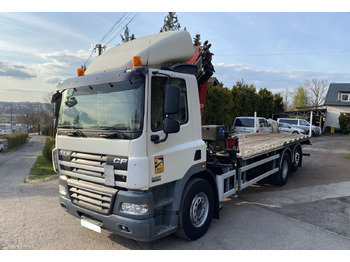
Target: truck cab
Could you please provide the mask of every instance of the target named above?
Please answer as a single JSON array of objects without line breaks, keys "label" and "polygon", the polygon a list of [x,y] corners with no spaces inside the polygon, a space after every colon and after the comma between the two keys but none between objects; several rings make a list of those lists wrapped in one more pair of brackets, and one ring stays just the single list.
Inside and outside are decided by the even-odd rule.
[{"label": "truck cab", "polygon": [[[59,179],[60,203],[69,213],[80,218],[84,226],[97,229],[104,228],[117,234],[142,241],[151,241],[178,230],[178,213],[182,204],[182,193],[189,179],[196,175],[205,175],[206,167],[206,146],[201,136],[201,120],[199,116],[200,108],[197,80],[192,67],[186,64],[177,66],[175,70],[167,70],[141,65],[106,71],[94,69],[84,76],[69,79],[60,83],[55,97],[56,127],[56,147],[53,152],[55,170],[60,174]],[[176,34],[183,41],[183,30]],[[215,191],[214,184],[211,191]]]}]

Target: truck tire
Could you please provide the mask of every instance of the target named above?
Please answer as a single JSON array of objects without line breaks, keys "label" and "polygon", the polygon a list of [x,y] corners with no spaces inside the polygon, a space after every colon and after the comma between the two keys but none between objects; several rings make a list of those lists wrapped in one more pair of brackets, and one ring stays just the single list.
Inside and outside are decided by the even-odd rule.
[{"label": "truck tire", "polygon": [[293,154],[292,158],[291,169],[292,172],[296,172],[299,166],[301,166],[302,158],[302,149],[300,145],[296,145],[293,150]]},{"label": "truck tire", "polygon": [[211,221],[213,217],[214,209],[214,194],[211,186],[207,180],[196,178],[189,181],[185,188],[181,204],[181,208],[179,214],[179,227],[176,235],[182,238],[190,240],[195,240],[203,236],[209,228]]},{"label": "truck tire", "polygon": [[280,170],[272,175],[272,183],[275,185],[281,186],[285,185],[288,179],[290,171],[291,162],[290,155],[285,151],[284,151],[280,161],[279,166]]}]

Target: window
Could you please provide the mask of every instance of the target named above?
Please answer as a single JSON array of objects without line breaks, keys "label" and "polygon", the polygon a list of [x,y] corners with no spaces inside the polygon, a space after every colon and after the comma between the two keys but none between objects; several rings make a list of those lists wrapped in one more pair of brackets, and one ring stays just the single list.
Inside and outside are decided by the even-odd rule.
[{"label": "window", "polygon": [[246,118],[236,118],[235,124],[234,125],[238,127],[254,127],[254,119]]},{"label": "window", "polygon": [[[163,107],[165,86],[167,85],[168,81],[168,77],[153,76],[151,82],[151,125],[152,131],[158,131],[163,129],[163,122],[164,118]],[[186,84],[185,80],[176,78],[171,78],[170,83],[172,85],[177,85],[180,89],[180,109],[179,113],[174,115],[170,115],[170,117],[179,121],[181,125],[188,122],[188,112],[187,97]]]},{"label": "window", "polygon": [[309,126],[309,123],[305,120],[300,120],[300,125],[305,126]]},{"label": "window", "polygon": [[298,120],[296,119],[280,119],[280,122],[287,123],[291,125],[297,125],[298,124]]},{"label": "window", "polygon": [[259,119],[259,123],[260,127],[268,127],[268,125],[267,121],[263,119]]},{"label": "window", "polygon": [[346,93],[341,93],[340,96],[340,101],[345,102],[349,102],[350,100],[350,94]]}]

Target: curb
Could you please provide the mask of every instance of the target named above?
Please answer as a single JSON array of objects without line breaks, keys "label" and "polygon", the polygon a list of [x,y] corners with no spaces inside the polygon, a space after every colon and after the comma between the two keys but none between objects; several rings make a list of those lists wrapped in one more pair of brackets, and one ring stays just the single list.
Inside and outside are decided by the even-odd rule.
[{"label": "curb", "polygon": [[26,183],[33,184],[45,182],[57,179],[59,175],[52,175],[52,176],[40,179],[29,180],[29,175],[25,178],[24,183]]}]

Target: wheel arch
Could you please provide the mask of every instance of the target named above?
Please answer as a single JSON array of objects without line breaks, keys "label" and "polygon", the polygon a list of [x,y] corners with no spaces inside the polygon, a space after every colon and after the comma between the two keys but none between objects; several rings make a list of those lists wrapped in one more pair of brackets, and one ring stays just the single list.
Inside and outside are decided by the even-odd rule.
[{"label": "wheel arch", "polygon": [[198,164],[201,166],[196,165],[191,167],[181,180],[176,181],[174,191],[174,195],[173,210],[178,211],[179,211],[181,207],[181,203],[183,196],[184,191],[186,187],[192,179],[199,178],[208,181],[211,186],[212,190],[214,194],[214,213],[213,217],[217,219],[219,219],[219,206],[218,193],[216,183],[215,174],[211,171],[207,169],[208,170],[203,170],[202,164]]}]

